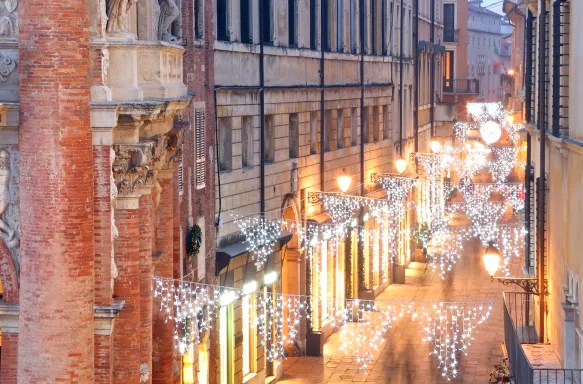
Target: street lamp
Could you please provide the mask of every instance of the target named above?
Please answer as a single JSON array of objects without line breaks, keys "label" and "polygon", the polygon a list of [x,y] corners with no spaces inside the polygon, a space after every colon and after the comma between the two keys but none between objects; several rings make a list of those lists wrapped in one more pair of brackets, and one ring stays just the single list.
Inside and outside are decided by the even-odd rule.
[{"label": "street lamp", "polygon": [[346,172],[344,168],[343,167],[341,175],[337,178],[338,185],[340,189],[343,193],[347,192],[351,184],[351,178]]},{"label": "street lamp", "polygon": [[480,134],[483,139],[488,145],[492,144],[496,142],[500,139],[502,133],[501,128],[499,124],[493,121],[488,121],[480,126]]},{"label": "street lamp", "polygon": [[483,259],[485,267],[492,279],[494,279],[494,276],[499,268],[501,258],[499,250],[493,245],[493,242],[490,242],[483,255]]},{"label": "street lamp", "polygon": [[440,142],[438,140],[434,139],[432,141],[431,139],[430,145],[431,151],[434,153],[436,153],[440,151],[442,146]]},{"label": "street lamp", "polygon": [[395,165],[397,170],[399,174],[402,174],[405,170],[407,166],[407,161],[402,158],[400,158],[396,160]]},{"label": "street lamp", "polygon": [[507,72],[507,73],[509,76],[513,76],[515,73],[514,69],[509,69]]}]

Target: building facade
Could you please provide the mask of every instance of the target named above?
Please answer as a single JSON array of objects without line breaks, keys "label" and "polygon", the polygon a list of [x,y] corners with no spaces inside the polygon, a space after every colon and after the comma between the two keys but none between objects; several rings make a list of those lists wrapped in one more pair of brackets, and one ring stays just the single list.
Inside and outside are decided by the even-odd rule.
[{"label": "building facade", "polygon": [[[192,37],[192,9],[184,2],[168,1],[135,4],[127,1],[71,1],[54,7],[22,1],[3,2],[0,14],[0,118],[3,186],[2,227],[0,324],[2,335],[0,382],[5,383],[50,381],[107,383],[118,382],[172,383],[181,377],[173,340],[174,328],[159,310],[157,300],[153,300],[153,276],[176,278],[194,275],[200,281],[214,280],[214,257],[204,258],[214,247],[214,192],[211,154],[214,148],[213,97],[205,76],[212,75],[212,55],[195,49],[201,41]],[[203,228],[203,245],[197,254],[188,255],[184,240],[197,224]],[[203,36],[213,36],[210,21]],[[212,9],[207,10],[206,20],[212,20]]]},{"label": "building facade", "polygon": [[480,80],[480,95],[479,100],[486,102],[503,101],[503,92],[500,82],[500,74],[505,72],[500,55],[502,47],[502,16],[481,6],[481,1],[470,1],[468,7],[468,49],[467,70],[469,78],[476,78]]}]

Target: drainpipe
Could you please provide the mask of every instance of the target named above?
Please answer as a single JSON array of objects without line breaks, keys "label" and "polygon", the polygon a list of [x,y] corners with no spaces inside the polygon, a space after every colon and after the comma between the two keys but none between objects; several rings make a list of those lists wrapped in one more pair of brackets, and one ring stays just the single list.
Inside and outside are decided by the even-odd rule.
[{"label": "drainpipe", "polygon": [[260,189],[260,211],[262,216],[265,211],[265,135],[265,113],[264,90],[264,29],[266,26],[264,25],[263,14],[264,11],[263,6],[259,6],[259,40],[260,44],[259,61],[259,81],[260,113]]},{"label": "drainpipe", "polygon": [[[360,192],[363,196],[365,192],[364,184],[365,180],[364,171],[365,132],[369,134],[365,128],[364,84],[364,66],[365,44],[365,0],[359,0],[359,9],[360,53],[360,83],[361,87],[360,104],[360,123],[361,127],[360,158],[360,167],[361,183]],[[364,247],[363,239],[358,234],[357,239],[357,254],[358,260],[357,273],[356,296],[359,297],[359,292],[366,289],[365,284],[365,277],[364,264],[360,261],[364,259],[364,255],[363,251]],[[362,228],[363,224],[363,209],[361,208],[359,213],[358,220],[359,228]]]},{"label": "drainpipe", "polygon": [[[324,192],[325,182],[325,127],[326,129],[325,120],[325,44],[328,44],[324,40],[324,28],[327,28],[326,18],[327,16],[324,12],[323,2],[329,0],[320,0],[321,7],[320,8],[320,48],[321,52],[320,61],[320,84],[321,88],[320,103],[320,117],[321,121],[320,128],[320,190]],[[329,36],[327,32],[325,36]],[[327,10],[330,8],[326,6]]]},{"label": "drainpipe", "polygon": [[414,64],[414,89],[415,93],[414,102],[414,122],[413,120],[414,128],[414,133],[415,141],[414,146],[415,152],[419,151],[418,127],[419,91],[419,60],[417,48],[418,44],[418,31],[419,23],[418,25],[419,7],[419,0],[414,0],[415,13],[415,17],[413,39],[413,52],[411,52],[415,55]]},{"label": "drainpipe", "polygon": [[[435,92],[435,52],[433,52],[431,56],[431,61],[430,82],[431,80],[430,89],[430,101],[431,105],[430,110],[431,134],[431,138],[435,136],[434,119],[434,114]],[[431,18],[430,41],[434,45],[435,35],[435,0],[431,0]]]},{"label": "drainpipe", "polygon": [[537,216],[537,271],[540,306],[539,313],[539,342],[544,343],[545,339],[545,314],[546,310],[545,283],[545,234],[544,230],[545,226],[545,188],[546,184],[545,179],[545,172],[546,166],[545,162],[546,140],[545,111],[546,105],[545,83],[546,59],[545,55],[546,35],[546,1],[540,1],[539,30],[539,47],[538,70],[539,82],[538,86],[539,90],[538,111],[538,124],[540,139],[540,159],[539,194]]},{"label": "drainpipe", "polygon": [[399,154],[402,159],[403,155],[403,65],[404,67],[403,60],[404,36],[404,0],[401,0],[400,7],[401,5],[400,16],[400,41],[399,64],[400,71],[399,76]]}]

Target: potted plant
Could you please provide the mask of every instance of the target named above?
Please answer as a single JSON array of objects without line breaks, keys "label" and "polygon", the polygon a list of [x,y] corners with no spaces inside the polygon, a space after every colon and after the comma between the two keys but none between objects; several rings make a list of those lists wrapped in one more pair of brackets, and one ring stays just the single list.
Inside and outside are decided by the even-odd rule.
[{"label": "potted plant", "polygon": [[495,366],[494,370],[490,373],[489,378],[489,383],[492,384],[503,383],[507,383],[511,382],[511,378],[508,365],[507,363],[507,359],[504,359],[503,363]]}]

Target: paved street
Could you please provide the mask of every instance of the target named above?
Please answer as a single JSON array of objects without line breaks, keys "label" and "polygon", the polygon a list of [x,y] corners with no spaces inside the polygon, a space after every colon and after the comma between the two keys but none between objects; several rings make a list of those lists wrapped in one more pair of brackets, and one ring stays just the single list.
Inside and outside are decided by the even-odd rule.
[{"label": "paved street", "polygon": [[[515,290],[495,282],[491,282],[482,262],[482,255],[478,242],[472,242],[466,245],[464,257],[458,262],[453,271],[444,281],[425,264],[419,263],[412,263],[407,273],[407,285],[391,285],[377,298],[381,300],[458,301],[496,300],[490,320],[476,328],[475,338],[466,356],[459,356],[459,372],[457,378],[451,378],[451,382],[460,383],[487,383],[489,374],[496,364],[501,363],[503,357],[502,346],[504,336],[502,290]],[[338,332],[330,337],[325,345],[323,357],[291,357],[284,361],[284,374],[279,383],[285,384],[326,383],[351,383],[355,382],[378,383],[444,383],[449,381],[441,377],[437,366],[436,357],[429,355],[430,346],[422,341],[421,326],[407,316],[392,327],[385,335],[385,343],[366,373],[358,369],[360,365],[352,358],[339,351],[340,341]],[[513,274],[518,276],[520,260],[516,260],[512,268]]]}]

